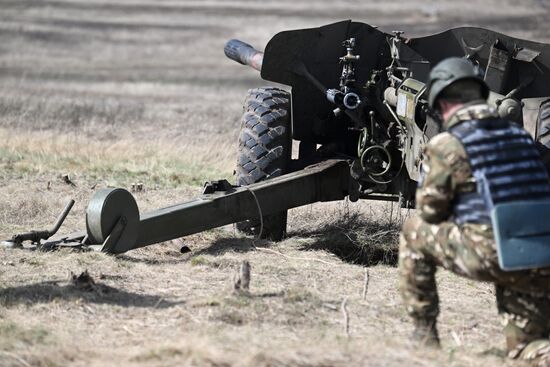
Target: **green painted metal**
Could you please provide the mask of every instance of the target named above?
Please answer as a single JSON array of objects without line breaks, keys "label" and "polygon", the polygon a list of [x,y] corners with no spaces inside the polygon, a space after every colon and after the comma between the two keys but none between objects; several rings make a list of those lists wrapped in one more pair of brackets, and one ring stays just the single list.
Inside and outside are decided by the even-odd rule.
[{"label": "green painted metal", "polygon": [[[265,181],[242,187],[232,187],[227,190],[204,195],[194,200],[142,214],[137,228],[124,228],[118,236],[121,239],[107,247],[100,248],[103,252],[120,253],[133,249],[177,238],[248,219],[254,219],[289,209],[317,202],[340,200],[351,194],[352,196],[357,189],[349,173],[349,163],[345,160],[329,160],[321,163],[309,166],[302,170]],[[121,207],[125,207],[124,199],[131,206],[134,198],[122,199],[122,195],[113,195],[106,191],[91,202],[87,212],[88,220],[94,223],[110,218],[109,225],[114,226],[113,220]],[[135,241],[131,241],[129,230],[138,235]],[[109,200],[116,198],[116,205]],[[102,235],[101,240],[107,240]]]}]

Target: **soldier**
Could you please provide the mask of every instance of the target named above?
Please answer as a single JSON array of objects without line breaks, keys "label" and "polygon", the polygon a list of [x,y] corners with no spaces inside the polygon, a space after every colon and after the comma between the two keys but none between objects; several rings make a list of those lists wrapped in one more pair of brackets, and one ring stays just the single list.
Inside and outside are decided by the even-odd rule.
[{"label": "soldier", "polygon": [[467,59],[449,58],[436,65],[430,73],[428,85],[429,105],[439,114],[443,132],[430,139],[424,151],[423,172],[416,195],[416,205],[419,215],[406,221],[401,232],[399,258],[400,288],[407,311],[413,319],[415,328],[413,337],[429,345],[439,346],[436,322],[439,310],[435,278],[436,266],[441,266],[457,274],[473,279],[495,283],[498,312],[502,316],[509,357],[535,360],[544,365],[550,358],[550,269],[535,269],[507,272],[500,269],[489,211],[489,202],[512,202],[516,200],[537,200],[550,198],[550,185],[548,175],[531,138],[521,127],[499,117],[486,102],[489,92],[476,67]]}]

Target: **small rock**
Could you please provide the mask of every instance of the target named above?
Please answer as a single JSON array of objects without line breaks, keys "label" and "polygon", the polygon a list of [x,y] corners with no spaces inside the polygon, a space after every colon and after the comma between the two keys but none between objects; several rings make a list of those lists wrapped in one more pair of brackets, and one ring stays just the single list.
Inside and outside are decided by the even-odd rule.
[{"label": "small rock", "polygon": [[71,186],[76,187],[76,185],[71,179],[69,175],[70,174],[63,174],[61,177],[64,183],[71,185]]},{"label": "small rock", "polygon": [[0,247],[6,248],[9,249],[18,248],[22,248],[22,245],[13,241],[9,241],[0,241]]},{"label": "small rock", "polygon": [[78,289],[88,291],[92,291],[96,290],[96,284],[94,280],[89,274],[87,270],[86,270],[79,275],[78,276],[72,272],[70,273],[70,277],[69,281],[71,285],[72,285]]}]

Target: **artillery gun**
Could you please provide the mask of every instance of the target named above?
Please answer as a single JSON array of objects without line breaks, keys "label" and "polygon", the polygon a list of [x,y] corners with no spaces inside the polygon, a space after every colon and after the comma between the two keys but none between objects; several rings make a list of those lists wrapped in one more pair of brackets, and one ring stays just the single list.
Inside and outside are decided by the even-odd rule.
[{"label": "artillery gun", "polygon": [[[68,205],[52,230],[28,232],[14,236],[9,244],[18,245],[27,240],[44,249],[61,246],[84,247],[110,253],[118,253],[236,222],[239,228],[257,236],[279,240],[285,235],[288,209],[321,201],[370,199],[396,201],[404,208],[413,208],[415,189],[421,174],[422,147],[439,131],[427,104],[425,81],[432,66],[445,58],[453,56],[465,57],[481,69],[491,90],[489,101],[502,116],[525,126],[535,138],[545,159],[549,156],[550,141],[550,45],[514,38],[482,28],[463,27],[420,38],[405,38],[401,32],[385,33],[372,26],[359,22],[343,21],[317,28],[281,32],[273,37],[262,53],[242,41],[232,40],[225,45],[225,54],[231,59],[260,71],[262,79],[284,85],[290,88],[263,87],[250,90],[246,97],[240,132],[235,186],[224,180],[205,183],[203,195],[194,200],[140,215],[135,199],[124,189],[102,189],[96,192],[87,208],[86,231],[49,239],[58,229],[73,204]],[[526,103],[536,106],[535,119],[524,113]],[[298,157],[292,160],[292,140],[299,142]]]}]

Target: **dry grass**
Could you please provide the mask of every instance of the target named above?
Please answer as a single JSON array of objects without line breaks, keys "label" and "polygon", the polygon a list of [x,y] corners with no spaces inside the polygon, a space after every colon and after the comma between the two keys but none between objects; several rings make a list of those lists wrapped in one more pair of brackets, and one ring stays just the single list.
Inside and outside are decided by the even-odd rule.
[{"label": "dry grass", "polygon": [[[47,253],[0,249],[0,366],[94,366],[117,365],[144,366],[398,366],[481,366],[522,365],[505,360],[492,287],[442,272],[437,277],[443,305],[440,323],[442,350],[422,350],[409,342],[410,323],[400,302],[395,264],[397,232],[405,214],[389,203],[340,203],[314,205],[290,211],[289,238],[277,244],[242,237],[229,226],[117,256],[66,251]],[[135,195],[142,212],[195,197],[204,179],[231,178],[241,103],[246,89],[260,84],[258,74],[225,60],[221,50],[224,41],[235,36],[260,46],[280,30],[313,26],[351,17],[379,25],[383,30],[404,29],[410,34],[425,34],[462,23],[476,23],[520,36],[548,39],[547,5],[537,1],[489,1],[484,8],[470,0],[460,3],[448,1],[340,2],[269,1],[258,4],[250,2],[98,1],[94,0],[42,1],[2,1],[0,21],[0,239],[22,230],[48,227],[69,198],[78,200],[62,231],[84,229],[84,207],[95,189],[112,185],[128,187],[134,182],[143,182],[146,190]],[[244,259],[252,266],[250,292],[234,293],[232,279]],[[88,270],[97,285],[89,290],[75,287],[68,275]],[[363,300],[364,268],[369,265],[370,282],[367,297]],[[341,307],[344,298],[349,319],[349,339],[346,332]],[[76,186],[65,185],[59,175],[69,173]],[[190,246],[191,253],[179,253],[182,245]],[[478,7],[474,15],[468,9]]]},{"label": "dry grass", "polygon": [[[23,251],[2,251],[3,264],[0,300],[3,310],[0,321],[3,338],[12,340],[3,350],[31,363],[42,360],[61,365],[68,363],[100,365],[116,359],[117,364],[158,365],[326,366],[331,365],[395,365],[405,363],[433,366],[444,364],[457,365],[500,365],[505,363],[502,357],[491,352],[491,348],[499,348],[499,326],[494,317],[493,292],[490,286],[464,280],[447,273],[439,274],[443,305],[441,332],[444,344],[443,351],[418,351],[406,340],[410,329],[398,296],[395,268],[381,265],[370,267],[371,280],[366,300],[362,299],[363,268],[343,262],[323,251],[303,251],[293,238],[269,247],[287,256],[255,250],[236,237],[233,247],[216,248],[220,240],[229,241],[231,234],[217,231],[189,237],[184,242],[194,250],[192,254],[180,255],[178,244],[170,243],[136,251],[116,257],[93,253],[74,253],[67,251],[35,254]],[[249,294],[236,294],[232,289],[232,279],[242,259],[247,259],[252,265],[251,288]],[[98,289],[91,292],[74,288],[68,280],[69,270],[80,271],[89,269]],[[350,322],[350,340],[345,335],[340,304],[347,296]],[[455,294],[471,294],[466,298],[454,298]],[[476,310],[476,314],[463,313],[465,309]]]},{"label": "dry grass", "polygon": [[227,158],[235,156],[235,142],[224,137],[211,139],[212,146],[192,141],[185,143],[163,141],[152,139],[145,141],[129,138],[118,140],[91,140],[84,135],[53,132],[31,132],[0,129],[0,166],[6,179],[14,177],[33,177],[46,175],[70,173],[77,182],[101,182],[113,186],[129,186],[133,182],[143,182],[146,188],[175,187],[183,185],[202,185],[206,180],[216,178],[231,178],[234,161]]}]

